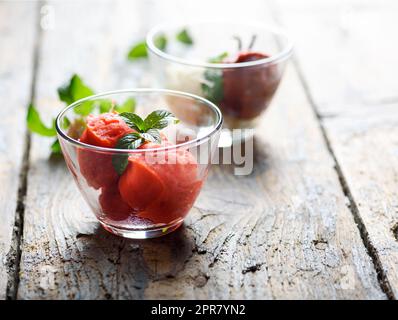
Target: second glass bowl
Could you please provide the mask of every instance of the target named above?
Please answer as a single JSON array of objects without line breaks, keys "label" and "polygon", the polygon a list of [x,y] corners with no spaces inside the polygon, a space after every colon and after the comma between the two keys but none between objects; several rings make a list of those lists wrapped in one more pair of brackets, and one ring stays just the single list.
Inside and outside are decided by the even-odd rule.
[{"label": "second glass bowl", "polygon": [[[224,21],[200,21],[187,24],[166,24],[160,25],[151,30],[147,37],[147,44],[151,63],[156,79],[156,84],[161,87],[192,93],[204,97],[219,106],[224,116],[225,126],[231,129],[240,128],[253,128],[257,119],[268,107],[281,79],[287,60],[291,54],[293,46],[286,34],[278,29],[259,24],[246,24]],[[185,32],[191,43],[182,43],[176,40],[176,35]],[[157,45],[161,37],[167,39],[167,45],[161,46]]]}]

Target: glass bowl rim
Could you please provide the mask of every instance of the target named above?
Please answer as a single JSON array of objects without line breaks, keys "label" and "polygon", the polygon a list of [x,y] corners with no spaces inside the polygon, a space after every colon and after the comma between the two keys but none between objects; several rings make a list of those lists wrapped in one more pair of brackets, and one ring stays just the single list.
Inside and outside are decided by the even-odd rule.
[{"label": "glass bowl rim", "polygon": [[[279,62],[289,58],[292,53],[294,45],[292,41],[283,28],[277,26],[273,26],[257,22],[245,23],[238,22],[231,20],[193,20],[188,23],[162,23],[155,26],[149,31],[146,37],[146,44],[150,52],[166,60],[185,65],[196,67],[219,69],[229,69],[271,64]],[[169,54],[158,48],[156,46],[154,42],[155,35],[164,30],[175,27],[189,28],[189,25],[193,25],[196,24],[232,24],[253,27],[258,27],[277,35],[283,36],[287,42],[280,52],[267,58],[252,61],[236,63],[213,63],[192,61]]]},{"label": "glass bowl rim", "polygon": [[[219,108],[213,103],[206,99],[196,95],[180,91],[175,90],[151,88],[137,88],[135,89],[126,89],[109,91],[86,97],[78,100],[62,109],[57,116],[55,122],[55,126],[58,136],[70,143],[76,146],[87,149],[110,153],[128,154],[137,153],[158,152],[167,150],[178,149],[184,147],[189,147],[196,146],[205,142],[210,139],[210,137],[221,130],[223,122],[222,114]],[[200,101],[208,106],[217,116],[217,121],[210,132],[203,137],[194,139],[183,143],[165,147],[142,149],[120,149],[96,146],[84,143],[69,136],[61,127],[61,119],[64,114],[71,109],[72,109],[83,102],[96,99],[101,97],[118,94],[123,94],[126,93],[160,93],[169,94],[177,96],[182,96]]]}]

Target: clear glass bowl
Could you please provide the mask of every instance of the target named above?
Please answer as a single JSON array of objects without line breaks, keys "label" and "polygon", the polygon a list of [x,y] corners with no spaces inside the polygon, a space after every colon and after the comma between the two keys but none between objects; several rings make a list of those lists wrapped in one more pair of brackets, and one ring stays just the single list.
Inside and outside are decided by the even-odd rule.
[{"label": "clear glass bowl", "polygon": [[[267,108],[279,84],[287,60],[290,56],[293,48],[292,44],[286,35],[278,29],[259,24],[246,24],[224,21],[199,21],[186,24],[166,24],[160,25],[151,30],[147,36],[147,44],[150,59],[157,85],[169,89],[178,90],[195,94],[204,97],[219,106],[224,116],[225,127],[231,128],[254,128],[257,119]],[[176,35],[182,30],[186,30],[193,41],[191,45],[186,44],[176,40]],[[163,36],[167,38],[167,44],[164,48],[160,48],[158,39]],[[209,62],[226,53],[222,63],[215,63]],[[253,60],[257,53],[262,54],[259,60]]]},{"label": "clear glass bowl", "polygon": [[[56,126],[58,137],[66,163],[75,180],[80,191],[103,227],[112,233],[129,238],[150,238],[167,234],[180,226],[194,203],[206,178],[212,157],[217,147],[222,121],[221,112],[214,104],[200,97],[176,91],[156,89],[138,89],[111,92],[93,96],[77,101],[60,112],[56,120]],[[145,149],[137,149],[131,150],[100,147],[84,143],[78,139],[84,136],[84,125],[88,107],[92,114],[98,114],[105,101],[110,101],[114,105],[121,105],[132,98],[136,104],[135,112],[143,118],[154,110],[163,109],[170,110],[181,122],[168,127],[161,132],[169,141],[161,147],[150,145]],[[128,166],[120,176],[114,169],[113,160],[118,157],[128,158]],[[69,124],[67,129],[65,123]]]}]

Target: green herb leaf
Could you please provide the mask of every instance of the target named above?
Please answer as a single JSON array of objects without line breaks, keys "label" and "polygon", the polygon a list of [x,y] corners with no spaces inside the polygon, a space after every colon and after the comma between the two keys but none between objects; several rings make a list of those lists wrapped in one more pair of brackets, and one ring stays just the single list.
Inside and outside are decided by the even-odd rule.
[{"label": "green herb leaf", "polygon": [[[139,133],[131,133],[124,136],[120,139],[119,140],[116,145],[115,148],[120,149],[136,149],[140,147],[145,141]],[[128,164],[128,159],[129,155],[127,154],[114,154],[112,157],[112,163],[114,168],[116,172],[120,175],[124,172]]]},{"label": "green herb leaf", "polygon": [[150,129],[146,132],[141,134],[141,135],[144,139],[148,141],[153,142],[160,144],[161,142],[161,138],[159,130],[155,129]]},{"label": "green herb leaf", "polygon": [[179,120],[170,112],[166,110],[157,110],[148,115],[144,121],[145,125],[145,131],[149,130],[150,129],[162,129],[173,123],[175,124],[179,122]]},{"label": "green herb leaf", "polygon": [[135,149],[139,147],[142,144],[143,140],[141,135],[142,134],[133,132],[133,133],[126,134],[126,135],[121,138],[120,138],[115,147],[117,149]]},{"label": "green herb leaf", "polygon": [[145,41],[143,41],[136,44],[132,47],[128,53],[128,60],[132,61],[137,59],[140,58],[144,58],[148,56],[147,48],[146,45]]},{"label": "green herb leaf", "polygon": [[112,157],[112,164],[115,171],[120,175],[122,175],[126,168],[128,164],[128,154],[114,154]]},{"label": "green herb leaf", "polygon": [[187,45],[192,45],[193,43],[192,37],[190,35],[187,29],[182,29],[176,36],[177,40]]},{"label": "green herb leaf", "polygon": [[111,100],[107,99],[100,99],[95,101],[96,105],[98,105],[100,113],[104,113],[108,112],[112,109],[113,103]]},{"label": "green herb leaf", "polygon": [[217,103],[223,100],[223,74],[222,70],[213,70],[209,69],[205,71],[204,76],[206,80],[207,81],[201,84],[201,85],[203,93],[206,98],[214,103]]},{"label": "green herb leaf", "polygon": [[160,132],[158,129],[151,129],[147,130],[147,133],[151,135],[155,140],[154,142],[161,143],[161,139]]},{"label": "green herb leaf", "polygon": [[53,154],[61,154],[61,147],[58,139],[57,139],[52,143],[51,148],[52,155]]},{"label": "green herb leaf", "polygon": [[63,119],[62,124],[62,128],[65,129],[69,128],[69,127],[71,124],[70,119],[69,121],[68,117],[64,116]]},{"label": "green herb leaf", "polygon": [[31,104],[30,104],[28,109],[27,118],[27,125],[30,131],[38,134],[44,136],[51,137],[56,136],[55,122],[53,120],[53,123],[51,127],[47,127],[42,121],[38,112],[35,107]]},{"label": "green herb leaf", "polygon": [[120,116],[130,128],[135,130],[139,132],[141,132],[145,131],[145,127],[144,120],[140,117],[137,115],[133,113],[124,112],[120,114]]},{"label": "green herb leaf", "polygon": [[165,35],[163,34],[161,34],[154,39],[154,43],[157,48],[161,50],[164,50],[166,48],[167,44],[167,39]]},{"label": "green herb leaf", "polygon": [[93,95],[94,91],[84,83],[80,77],[76,74],[74,74],[68,83],[58,88],[58,93],[60,100],[64,102],[68,105],[80,99]]},{"label": "green herb leaf", "polygon": [[77,114],[84,116],[86,116],[90,114],[93,110],[95,106],[95,101],[86,101],[82,103],[74,108],[73,111]]},{"label": "green herb leaf", "polygon": [[119,105],[115,107],[115,111],[116,111],[120,113],[133,113],[135,110],[136,104],[136,100],[133,98],[129,98],[121,105]]},{"label": "green herb leaf", "polygon": [[208,62],[213,63],[219,63],[223,62],[224,59],[228,56],[228,52],[223,52],[223,53],[217,56],[213,57],[208,60]]},{"label": "green herb leaf", "polygon": [[[131,133],[124,136],[118,141],[115,147],[119,149],[134,149],[138,148],[147,141],[161,143],[161,138],[159,130],[166,127],[169,123],[178,123],[179,121],[173,114],[166,110],[157,110],[148,115],[144,120],[136,114],[124,112],[120,114],[120,116],[128,126],[138,132]],[[128,154],[115,154],[112,158],[113,167],[120,176],[124,171],[128,164]]]}]

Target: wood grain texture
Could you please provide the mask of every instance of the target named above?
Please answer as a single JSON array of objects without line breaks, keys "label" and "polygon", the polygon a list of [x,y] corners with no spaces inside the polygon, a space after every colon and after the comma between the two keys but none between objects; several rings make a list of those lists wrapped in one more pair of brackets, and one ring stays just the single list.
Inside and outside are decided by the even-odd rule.
[{"label": "wood grain texture", "polygon": [[[327,149],[310,105],[294,68],[290,67],[272,107],[263,119],[255,143],[255,170],[250,176],[236,177],[229,166],[214,167],[207,183],[184,227],[170,235],[159,239],[137,241],[121,239],[107,233],[100,228],[85,205],[63,163],[47,160],[48,146],[39,138],[33,138],[25,214],[24,237],[18,299],[129,299],[172,298],[213,299],[244,298],[248,299],[315,298],[361,298],[384,299],[372,262],[366,252],[334,169],[334,162]],[[36,91],[38,106],[50,114],[60,107],[56,95],[56,88],[73,72],[78,72],[94,87],[103,90],[142,84],[142,73],[145,63],[130,66],[125,60],[125,53],[128,47],[148,26],[138,17],[138,13],[147,14],[149,23],[153,24],[157,17],[152,2],[120,2],[116,3],[96,2],[95,15],[84,15],[91,5],[79,3],[52,2],[57,16],[55,29],[44,33]],[[167,19],[182,2],[163,7],[156,2],[157,10]],[[262,6],[256,12],[259,18],[269,17]],[[61,45],[66,38],[70,41],[67,50]],[[216,11],[226,6],[218,1]],[[137,13],[137,20],[130,16]],[[199,8],[195,15],[201,15]]]},{"label": "wood grain texture", "polygon": [[15,219],[18,201],[23,201],[18,198],[19,179],[22,166],[25,143],[25,128],[24,124],[27,106],[30,100],[34,50],[35,22],[36,18],[35,11],[36,5],[32,3],[26,4],[7,2],[0,2],[0,103],[2,110],[0,121],[0,204],[1,213],[0,234],[0,299],[4,299],[6,295],[7,283],[13,276],[15,258],[17,254],[17,243],[13,241]]},{"label": "wood grain texture", "polygon": [[391,298],[398,297],[398,131],[398,83],[395,78],[398,71],[398,47],[396,41],[392,41],[398,28],[398,6],[396,2],[386,1],[381,6],[379,1],[352,1],[336,6],[332,3],[322,7],[311,1],[298,6],[290,2],[277,2],[281,20],[295,36],[297,43],[297,58],[308,87],[308,92],[320,117],[331,147],[339,165],[342,177],[352,201],[352,208],[362,231],[365,241],[377,264],[386,290]]}]

